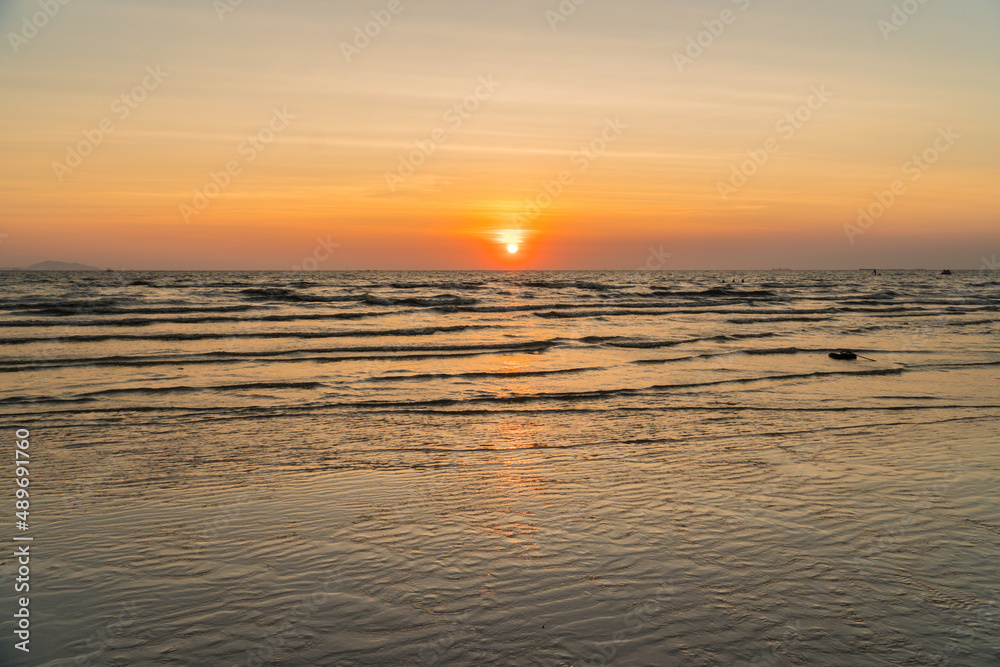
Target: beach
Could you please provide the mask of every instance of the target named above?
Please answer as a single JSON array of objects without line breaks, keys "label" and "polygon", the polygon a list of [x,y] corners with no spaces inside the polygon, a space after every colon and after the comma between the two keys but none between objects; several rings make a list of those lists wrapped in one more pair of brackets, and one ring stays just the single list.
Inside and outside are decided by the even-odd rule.
[{"label": "beach", "polygon": [[[0,656],[11,665],[680,665],[994,665],[1000,658],[1000,451],[997,436],[1000,413],[1000,279],[996,271],[867,271],[342,272],[2,272],[0,406],[10,443],[19,428],[31,432],[31,661],[14,649],[14,620],[4,617]],[[19,566],[8,554],[1,573],[9,591]],[[827,356],[841,349],[868,357],[846,362]]]}]

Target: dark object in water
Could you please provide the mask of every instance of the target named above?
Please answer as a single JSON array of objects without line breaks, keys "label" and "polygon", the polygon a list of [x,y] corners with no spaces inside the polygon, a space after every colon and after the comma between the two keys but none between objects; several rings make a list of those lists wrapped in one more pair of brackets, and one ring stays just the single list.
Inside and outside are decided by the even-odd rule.
[{"label": "dark object in water", "polygon": [[941,275],[952,275],[952,272],[948,269],[946,269],[941,272]]},{"label": "dark object in water", "polygon": [[876,360],[862,355],[858,355],[850,350],[843,350],[829,353],[829,357],[840,360],[854,360],[858,358],[870,361],[876,361]]}]

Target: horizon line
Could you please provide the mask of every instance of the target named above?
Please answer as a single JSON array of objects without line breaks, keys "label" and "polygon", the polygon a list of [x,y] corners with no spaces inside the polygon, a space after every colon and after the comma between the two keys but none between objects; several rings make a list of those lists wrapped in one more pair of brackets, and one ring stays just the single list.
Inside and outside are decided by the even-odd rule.
[{"label": "horizon line", "polygon": [[[943,269],[923,267],[892,267],[888,268],[870,267],[844,268],[789,268],[785,267],[765,269],[743,268],[703,268],[649,269],[645,268],[629,269],[614,269],[610,268],[594,269],[504,269],[500,268],[492,269],[473,268],[465,269],[403,269],[377,268],[353,269],[349,268],[335,269],[225,269],[221,268],[203,269],[155,269],[143,268],[113,269],[109,268],[65,269],[54,268],[44,269],[35,269],[24,267],[0,267],[0,272],[63,273],[119,273],[142,272],[176,273],[187,272],[234,272],[257,273],[296,273],[294,274],[381,272],[442,273],[475,272],[557,272],[636,273],[703,272],[713,271],[724,272],[784,272],[817,271],[840,272],[876,271],[880,273],[886,271],[939,271]],[[971,272],[991,270],[985,267],[947,270]]]}]

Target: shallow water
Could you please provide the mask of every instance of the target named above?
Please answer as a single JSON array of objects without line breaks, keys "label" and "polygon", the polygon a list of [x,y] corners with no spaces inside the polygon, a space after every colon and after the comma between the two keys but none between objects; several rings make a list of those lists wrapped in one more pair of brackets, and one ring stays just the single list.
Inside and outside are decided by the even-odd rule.
[{"label": "shallow water", "polygon": [[[503,273],[0,273],[0,373],[4,380],[0,403],[8,430],[30,428],[32,445],[32,665],[105,664],[476,665],[997,664],[1000,659],[999,382],[1000,277],[993,273],[863,272],[775,272]],[[15,665],[10,616],[4,614],[1,655]],[[826,353],[843,347],[874,360],[834,361]],[[3,560],[7,605],[15,564]]]}]

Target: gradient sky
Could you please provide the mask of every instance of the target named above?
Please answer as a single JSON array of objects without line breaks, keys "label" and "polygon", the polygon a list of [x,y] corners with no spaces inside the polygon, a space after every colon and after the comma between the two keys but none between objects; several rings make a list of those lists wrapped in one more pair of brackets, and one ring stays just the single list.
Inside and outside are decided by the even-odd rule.
[{"label": "gradient sky", "polygon": [[[975,268],[1000,251],[1000,5],[994,0],[925,0],[897,31],[885,32],[898,0],[844,0],[830,4],[795,0],[584,0],[565,21],[553,23],[559,1],[398,0],[403,10],[348,62],[342,47],[390,0],[245,0],[229,12],[218,9],[228,0],[69,0],[35,33],[24,24],[50,0],[0,2],[0,138],[0,266],[23,266],[49,259],[128,269],[292,269],[312,256],[318,269],[603,268]],[[845,228],[898,179],[906,191],[852,243]],[[778,150],[724,201],[718,186],[770,138]],[[390,186],[385,175],[439,128],[445,138],[414,172]],[[231,161],[240,170],[206,208],[185,216],[184,210]],[[733,13],[719,35],[702,34],[703,52],[679,70],[675,57],[726,9]],[[67,148],[96,136],[102,122],[115,128],[69,173],[53,165],[67,162]],[[949,129],[958,136],[926,171],[903,167]],[[781,119],[809,101],[813,87],[831,94],[791,136]],[[527,203],[564,172],[563,193],[526,217]],[[292,115],[259,151],[245,141],[268,127],[277,109]],[[446,113],[478,90],[482,98],[465,118]],[[579,152],[603,133],[613,140],[592,160]],[[144,83],[134,108],[115,101]],[[158,83],[146,73],[157,68],[169,74]],[[515,256],[505,250],[512,240],[521,246]],[[673,256],[658,260],[650,247]],[[480,81],[497,83],[491,94]]]}]

